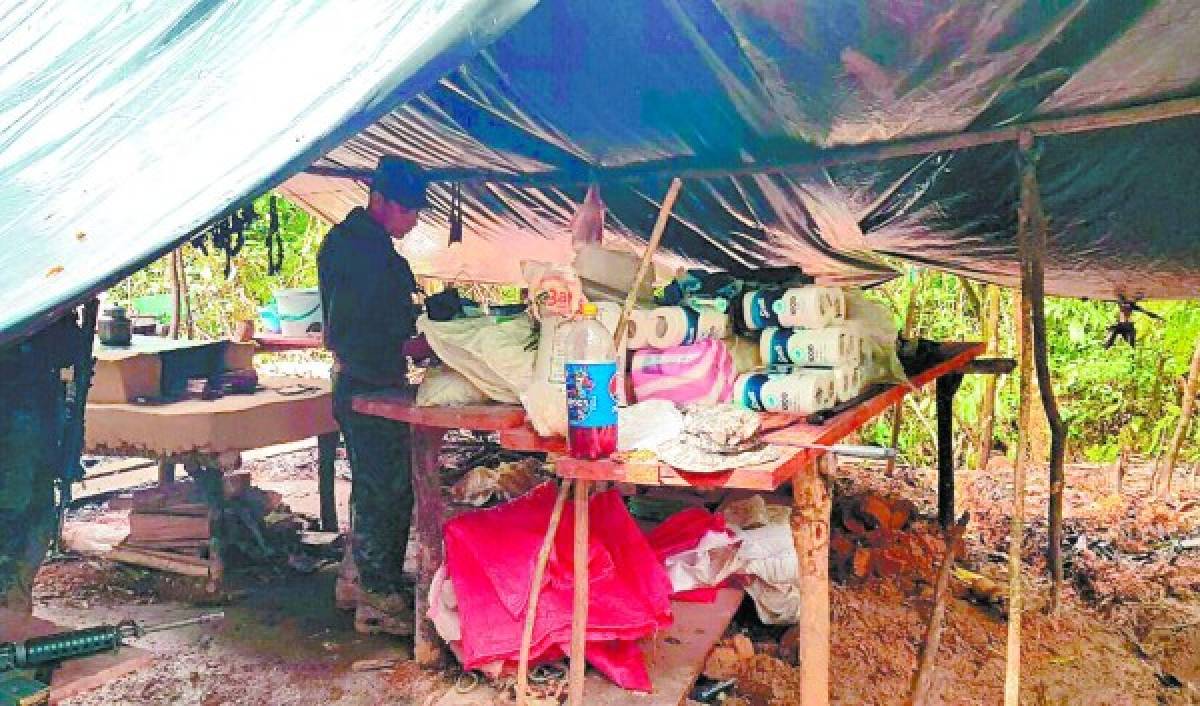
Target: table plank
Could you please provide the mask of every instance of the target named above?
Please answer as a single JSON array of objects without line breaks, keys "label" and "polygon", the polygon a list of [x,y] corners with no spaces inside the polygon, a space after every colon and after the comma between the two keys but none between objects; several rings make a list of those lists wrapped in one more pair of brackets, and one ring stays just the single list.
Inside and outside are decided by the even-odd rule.
[{"label": "table plank", "polygon": [[323,336],[285,336],[281,334],[267,333],[258,333],[253,336],[253,341],[257,344],[259,352],[270,353],[290,351],[311,350],[324,348]]},{"label": "table plank", "polygon": [[498,431],[519,428],[527,422],[524,408],[516,405],[480,405],[456,407],[416,407],[410,394],[398,392],[375,393],[356,396],[353,403],[354,410],[362,414],[376,416],[417,425],[445,429],[468,429],[478,431]]},{"label": "table plank", "polygon": [[[986,349],[981,343],[947,343],[942,345],[946,356],[944,360],[911,377],[908,385],[894,385],[875,396],[819,425],[812,425],[798,419],[775,414],[764,415],[764,440],[772,443],[834,445],[859,429],[873,418],[902,400],[905,396],[944,375],[959,371]],[[801,450],[796,455],[772,464],[742,468],[720,473],[685,473],[658,463],[658,485],[774,491],[810,465],[811,461],[825,452],[814,450]],[[612,460],[588,461],[564,457],[556,460],[556,471],[561,477],[624,482],[631,482],[622,463]],[[654,483],[638,482],[644,486]]]}]

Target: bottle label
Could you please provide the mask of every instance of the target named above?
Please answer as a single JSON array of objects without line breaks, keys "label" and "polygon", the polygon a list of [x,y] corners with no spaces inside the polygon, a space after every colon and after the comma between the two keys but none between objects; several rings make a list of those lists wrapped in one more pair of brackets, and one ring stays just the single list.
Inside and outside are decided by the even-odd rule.
[{"label": "bottle label", "polygon": [[745,295],[745,316],[748,327],[752,330],[761,330],[768,327],[780,325],[779,318],[776,308],[776,303],[782,299],[784,292],[777,290],[763,290],[749,293]]},{"label": "bottle label", "polygon": [[767,375],[763,374],[751,374],[746,380],[742,390],[742,406],[748,409],[762,411],[767,411],[762,398],[762,389],[769,379]]},{"label": "bottle label", "polygon": [[792,334],[792,331],[788,329],[777,328],[770,332],[769,345],[769,359],[763,362],[769,364],[788,363],[793,361],[788,344]]},{"label": "bottle label", "polygon": [[570,362],[565,364],[568,422],[570,427],[597,428],[617,425],[616,399],[617,369],[615,362],[580,363]]}]

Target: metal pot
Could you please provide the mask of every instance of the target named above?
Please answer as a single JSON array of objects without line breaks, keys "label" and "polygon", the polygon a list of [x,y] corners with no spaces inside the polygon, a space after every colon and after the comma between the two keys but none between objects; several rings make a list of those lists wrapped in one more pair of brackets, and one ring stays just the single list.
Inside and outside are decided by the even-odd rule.
[{"label": "metal pot", "polygon": [[105,310],[104,315],[98,320],[97,333],[101,344],[109,346],[130,346],[132,341],[132,322],[128,317],[124,307],[115,306]]}]

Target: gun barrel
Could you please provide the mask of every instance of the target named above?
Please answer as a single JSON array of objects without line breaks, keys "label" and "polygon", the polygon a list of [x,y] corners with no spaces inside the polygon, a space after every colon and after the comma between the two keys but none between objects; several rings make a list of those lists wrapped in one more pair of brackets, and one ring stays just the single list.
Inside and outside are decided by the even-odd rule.
[{"label": "gun barrel", "polygon": [[224,611],[204,614],[191,618],[145,627],[139,627],[140,634],[146,634],[176,629],[193,625],[196,625],[219,621],[224,619]]}]

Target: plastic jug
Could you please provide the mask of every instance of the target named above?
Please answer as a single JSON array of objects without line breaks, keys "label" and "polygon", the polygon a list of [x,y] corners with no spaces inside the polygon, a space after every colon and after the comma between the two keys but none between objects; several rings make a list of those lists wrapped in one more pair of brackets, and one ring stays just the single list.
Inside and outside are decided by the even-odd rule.
[{"label": "plastic jug", "polygon": [[565,339],[565,364],[569,454],[576,458],[592,460],[606,458],[616,451],[618,438],[616,401],[619,379],[612,335],[597,319],[597,307],[591,303],[583,304],[581,319],[569,324]]}]

